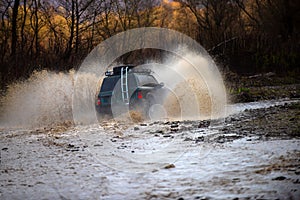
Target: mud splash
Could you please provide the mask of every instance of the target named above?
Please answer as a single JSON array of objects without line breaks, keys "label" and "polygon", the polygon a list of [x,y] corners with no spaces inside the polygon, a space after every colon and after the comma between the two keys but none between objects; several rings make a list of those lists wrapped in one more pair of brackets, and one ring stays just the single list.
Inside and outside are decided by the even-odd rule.
[{"label": "mud splash", "polygon": [[177,51],[184,51],[185,57],[184,59],[172,55],[168,57],[163,63],[158,65],[150,64],[150,68],[154,71],[154,76],[161,82],[163,82],[169,91],[164,100],[164,108],[167,114],[167,118],[178,120],[188,120],[211,119],[222,118],[226,116],[226,112],[227,96],[221,75],[213,65],[216,65],[210,62],[210,59],[201,54],[196,54],[184,48]]},{"label": "mud splash", "polygon": [[[14,83],[8,86],[5,95],[0,98],[1,111],[0,118],[0,126],[6,128],[31,128],[49,126],[54,126],[73,123],[72,106],[72,96],[74,89],[74,83],[75,71],[72,70],[67,73],[58,73],[45,70],[40,71],[35,71],[27,80]],[[92,80],[96,78],[90,74],[85,76]],[[81,101],[86,102],[85,97],[90,95],[90,94],[82,96]],[[83,104],[83,110],[85,104]]]},{"label": "mud splash", "polygon": [[[67,73],[57,73],[44,70],[34,72],[29,79],[9,85],[5,95],[0,98],[1,103],[0,126],[14,128],[27,128],[49,126],[70,122],[78,124],[84,124],[97,123],[95,107],[95,98],[100,88],[101,78],[92,72],[79,72],[71,71]],[[162,64],[146,64],[146,67],[150,68],[159,82],[163,82],[170,93],[164,94],[164,101],[163,105],[153,107],[154,112],[152,114],[154,120],[158,120],[161,118],[169,120],[186,120],[209,119],[223,117],[226,103],[226,94],[221,76],[218,71],[214,71],[215,66],[209,59],[203,55],[194,53],[185,49],[180,49],[180,51],[184,51],[186,55],[184,59],[169,54]],[[139,113],[134,112],[130,114],[130,121],[136,123],[143,121]],[[156,113],[160,110],[163,113]]]},{"label": "mud splash", "polygon": [[68,120],[72,120],[71,96],[73,89],[72,79],[75,71],[71,71],[67,74],[63,73],[55,73],[44,70],[45,71],[35,71],[30,78],[22,82],[22,81],[9,85],[5,96],[1,97],[1,126],[6,126],[19,128],[20,127],[27,127],[40,126],[59,123]]}]

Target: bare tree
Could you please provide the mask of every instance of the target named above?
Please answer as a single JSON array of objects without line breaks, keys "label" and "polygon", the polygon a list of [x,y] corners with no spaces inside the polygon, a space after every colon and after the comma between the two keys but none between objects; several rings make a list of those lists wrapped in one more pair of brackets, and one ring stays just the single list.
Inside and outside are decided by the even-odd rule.
[{"label": "bare tree", "polygon": [[34,31],[35,49],[35,57],[39,57],[40,52],[39,41],[39,28],[40,30],[39,24],[40,18],[38,13],[40,8],[39,9],[40,5],[40,1],[38,0],[33,0],[33,8],[34,6],[33,10],[32,17],[35,19],[30,21],[34,24],[32,26]]},{"label": "bare tree", "polygon": [[0,25],[0,56],[2,63],[6,59],[10,49],[9,46],[9,40],[11,36],[11,30],[8,18],[9,18],[9,10],[11,6],[12,2],[13,1],[5,0],[1,0],[0,3],[1,22]]},{"label": "bare tree", "polygon": [[20,0],[15,0],[14,3],[13,7],[12,20],[12,26],[11,33],[12,31],[11,48],[11,55],[14,56],[15,56],[16,52],[16,48],[18,39],[17,30],[17,23],[18,11],[20,3]]},{"label": "bare tree", "polygon": [[23,18],[21,28],[21,50],[23,53],[24,49],[24,48],[26,44],[25,34],[24,32],[26,23],[27,15],[27,0],[23,0]]}]

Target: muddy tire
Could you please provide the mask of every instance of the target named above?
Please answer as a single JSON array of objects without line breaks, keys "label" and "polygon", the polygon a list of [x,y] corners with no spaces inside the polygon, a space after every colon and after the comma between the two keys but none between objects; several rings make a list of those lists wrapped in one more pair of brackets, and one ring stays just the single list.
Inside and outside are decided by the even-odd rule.
[{"label": "muddy tire", "polygon": [[147,96],[146,100],[146,104],[144,108],[144,112],[146,117],[146,119],[150,119],[150,114],[151,116],[150,112],[151,112],[150,110],[152,106],[156,104],[156,100],[152,94],[150,92]]}]

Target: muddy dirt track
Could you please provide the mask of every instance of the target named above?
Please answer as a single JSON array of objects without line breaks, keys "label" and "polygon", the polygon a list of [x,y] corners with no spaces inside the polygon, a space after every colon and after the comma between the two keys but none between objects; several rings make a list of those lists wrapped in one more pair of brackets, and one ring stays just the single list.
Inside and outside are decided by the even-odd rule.
[{"label": "muddy dirt track", "polygon": [[32,130],[1,130],[0,138],[1,156],[0,199],[300,199],[300,104],[298,100],[290,101],[281,100],[274,102],[251,104],[236,104],[232,106],[238,109],[225,119],[220,121],[168,121],[152,122],[132,125],[109,122],[89,126],[73,127],[68,124]]}]

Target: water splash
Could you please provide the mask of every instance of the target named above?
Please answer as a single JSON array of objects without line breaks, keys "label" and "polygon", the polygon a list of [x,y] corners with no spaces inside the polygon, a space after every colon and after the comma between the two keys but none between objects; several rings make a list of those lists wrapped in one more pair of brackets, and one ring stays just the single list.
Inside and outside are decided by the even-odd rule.
[{"label": "water splash", "polygon": [[5,96],[1,97],[1,106],[0,125],[6,127],[13,127],[17,128],[24,127],[34,127],[60,123],[66,121],[72,121],[71,95],[73,90],[73,79],[74,71],[70,71],[69,73],[55,73],[44,70],[42,71],[35,71],[27,80],[14,83],[8,86]]},{"label": "water splash", "polygon": [[197,54],[185,48],[181,48],[177,51],[184,51],[185,59],[171,55],[161,64],[150,64],[150,68],[154,71],[156,77],[159,81],[164,83],[167,88],[168,88],[169,92],[166,96],[164,103],[164,107],[167,113],[168,118],[172,119],[187,120],[212,119],[223,118],[226,114],[226,110],[225,108],[227,103],[226,92],[222,78],[219,72],[214,70],[217,68],[211,67],[215,63],[211,63],[209,58],[202,54]]},{"label": "water splash", "polygon": [[[5,95],[1,97],[1,105],[0,126],[5,127],[13,127],[17,128],[24,127],[39,127],[55,125],[63,123],[67,121],[78,124],[96,123],[95,98],[99,90],[102,79],[93,73],[75,73],[75,71],[71,71],[67,73],[58,73],[44,70],[42,71],[35,71],[28,80],[22,81],[9,85]],[[226,104],[225,91],[222,79],[218,72],[211,72],[210,63],[207,58],[200,54],[197,55],[191,51],[185,50],[185,59],[172,56],[168,56],[163,63],[145,64],[154,71],[154,75],[159,81],[164,83],[169,92],[165,97],[163,106],[164,118],[180,120],[216,118],[224,116],[224,108]],[[130,117],[134,119],[139,115],[134,115]],[[137,122],[141,121],[139,116]],[[74,113],[78,114],[74,118]],[[76,80],[76,87],[74,83]],[[75,120],[80,119],[80,121]]]},{"label": "water splash", "polygon": [[[67,122],[68,124],[73,123],[72,104],[72,97],[74,90],[75,71],[74,70],[64,73],[58,73],[45,70],[40,71],[35,71],[27,80],[14,83],[8,86],[5,95],[1,97],[0,102],[1,102],[0,127],[19,128],[29,128],[49,126],[53,126]],[[90,94],[83,94],[80,98],[82,114],[87,104],[87,99],[91,99],[91,96],[95,93],[92,90]],[[77,80],[94,80],[98,80],[96,77],[90,74],[81,75],[81,77],[77,77]],[[98,84],[94,84],[92,88],[99,88]]]}]

